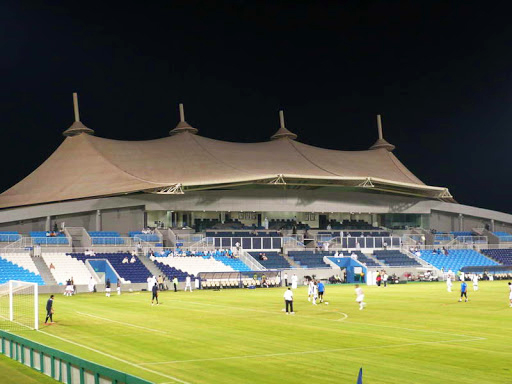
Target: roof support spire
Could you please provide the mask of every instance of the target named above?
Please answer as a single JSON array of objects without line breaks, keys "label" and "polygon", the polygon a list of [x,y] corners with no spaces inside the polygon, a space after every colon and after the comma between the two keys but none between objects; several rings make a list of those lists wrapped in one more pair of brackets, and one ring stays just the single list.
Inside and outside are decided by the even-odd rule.
[{"label": "roof support spire", "polygon": [[382,123],[381,119],[381,115],[379,114],[378,113],[377,118],[378,134],[378,138],[382,140],[383,138]]},{"label": "roof support spire", "polygon": [[75,136],[81,134],[81,133],[94,134],[94,130],[87,127],[80,121],[78,101],[78,97],[76,92],[73,93],[73,98],[74,116],[75,120],[71,126],[65,131],[63,133],[64,136]]},{"label": "roof support spire", "polygon": [[179,103],[179,110],[180,118],[180,122],[185,122],[185,120],[184,107],[182,103]]},{"label": "roof support spire", "polygon": [[73,95],[73,102],[74,108],[75,122],[79,122],[80,121],[79,114],[78,97],[76,92],[74,92]]},{"label": "roof support spire", "polygon": [[282,138],[288,138],[293,140],[297,138],[297,135],[289,131],[285,126],[284,116],[284,112],[283,110],[279,110],[280,127],[278,131],[272,136],[271,137],[272,140],[274,140]]},{"label": "roof support spire", "polygon": [[374,145],[369,148],[372,149],[378,149],[383,148],[390,152],[394,150],[395,146],[387,142],[383,137],[383,133],[381,116],[379,113],[377,117],[378,139]]},{"label": "roof support spire", "polygon": [[184,105],[181,103],[179,103],[179,112],[180,120],[176,127],[169,132],[169,135],[174,135],[183,132],[188,132],[193,134],[197,134],[198,130],[187,123],[185,120]]}]

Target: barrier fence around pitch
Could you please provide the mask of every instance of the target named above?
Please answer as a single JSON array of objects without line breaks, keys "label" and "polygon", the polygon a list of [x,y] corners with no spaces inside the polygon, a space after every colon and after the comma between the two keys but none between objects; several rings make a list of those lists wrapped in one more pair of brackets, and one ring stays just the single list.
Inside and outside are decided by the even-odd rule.
[{"label": "barrier fence around pitch", "polygon": [[114,384],[153,384],[152,382],[83,359],[78,357],[32,341],[5,331],[0,330],[1,343],[0,344],[0,352],[4,355],[34,369],[63,383],[70,384],[84,384],[88,383],[101,384],[109,383]]}]

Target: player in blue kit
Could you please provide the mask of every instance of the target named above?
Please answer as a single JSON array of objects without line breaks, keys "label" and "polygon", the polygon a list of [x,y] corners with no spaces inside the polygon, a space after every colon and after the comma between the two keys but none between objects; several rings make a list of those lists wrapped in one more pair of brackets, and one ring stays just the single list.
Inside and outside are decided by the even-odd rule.
[{"label": "player in blue kit", "polygon": [[461,287],[461,295],[459,301],[460,302],[462,302],[462,297],[465,297],[465,302],[468,302],[467,293],[467,285],[464,280],[463,282],[462,280]]}]

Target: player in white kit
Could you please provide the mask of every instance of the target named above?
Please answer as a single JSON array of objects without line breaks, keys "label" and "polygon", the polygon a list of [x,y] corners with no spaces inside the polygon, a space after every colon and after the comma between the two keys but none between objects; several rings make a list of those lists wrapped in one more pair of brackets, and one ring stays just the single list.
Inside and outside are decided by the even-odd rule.
[{"label": "player in white kit", "polygon": [[356,300],[359,304],[359,309],[362,310],[366,305],[366,303],[364,301],[364,293],[362,289],[362,287],[361,289],[357,283],[355,286]]},{"label": "player in white kit", "polygon": [[318,286],[316,282],[313,282],[313,291],[312,295],[313,301],[313,305],[317,305],[316,300],[317,302],[318,296]]},{"label": "player in white kit", "polygon": [[189,288],[190,292],[192,292],[191,281],[190,275],[189,277],[187,274],[186,281],[186,285],[184,291],[188,290],[187,289],[187,287]]},{"label": "player in white kit", "polygon": [[292,283],[292,289],[297,289],[298,281],[298,277],[294,274],[291,279]]},{"label": "player in white kit", "polygon": [[450,273],[448,273],[446,277],[447,290],[448,292],[452,292],[452,277]]},{"label": "player in white kit", "polygon": [[472,278],[473,286],[474,291],[478,291],[479,287],[478,284],[479,276],[476,274],[474,274]]},{"label": "player in white kit", "polygon": [[314,293],[314,282],[313,280],[309,280],[308,289],[308,301],[311,301],[312,298]]},{"label": "player in white kit", "polygon": [[508,283],[509,289],[509,296],[510,306],[512,309],[512,283],[510,282]]}]

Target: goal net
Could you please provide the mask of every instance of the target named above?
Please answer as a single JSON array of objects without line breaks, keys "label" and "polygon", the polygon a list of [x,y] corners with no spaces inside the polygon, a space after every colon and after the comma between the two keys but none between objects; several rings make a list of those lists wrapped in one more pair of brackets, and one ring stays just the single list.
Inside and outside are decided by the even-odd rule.
[{"label": "goal net", "polygon": [[38,329],[38,287],[37,283],[32,283],[12,280],[0,285],[0,329],[10,331],[32,329]]}]

